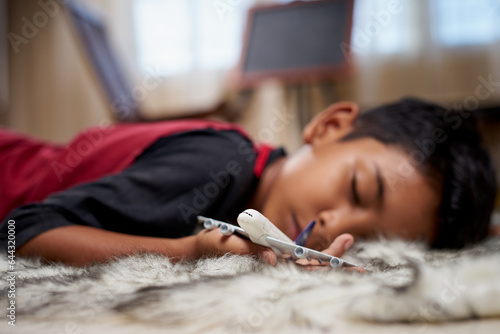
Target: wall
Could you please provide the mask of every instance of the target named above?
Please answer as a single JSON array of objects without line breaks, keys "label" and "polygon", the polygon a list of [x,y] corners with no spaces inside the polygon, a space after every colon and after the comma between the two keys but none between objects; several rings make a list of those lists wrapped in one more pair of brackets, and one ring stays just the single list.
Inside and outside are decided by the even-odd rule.
[{"label": "wall", "polygon": [[98,124],[109,118],[109,112],[104,98],[101,94],[78,47],[67,18],[59,6],[52,8],[42,8],[41,3],[59,3],[54,1],[8,0],[9,64],[10,107],[7,125],[11,128],[49,140],[60,142],[67,141],[80,130],[89,126]]}]

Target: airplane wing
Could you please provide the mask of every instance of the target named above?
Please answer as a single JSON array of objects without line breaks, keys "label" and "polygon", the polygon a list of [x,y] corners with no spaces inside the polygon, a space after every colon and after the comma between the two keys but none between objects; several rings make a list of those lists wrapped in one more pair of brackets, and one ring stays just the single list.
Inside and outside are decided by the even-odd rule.
[{"label": "airplane wing", "polygon": [[250,240],[254,243],[273,249],[274,252],[279,255],[283,254],[288,255],[293,259],[306,259],[310,260],[315,259],[321,264],[326,263],[333,267],[353,267],[357,265],[339,258],[324,253],[296,244],[259,212],[252,209],[247,209],[238,216],[238,222],[241,227],[230,224],[202,216],[198,216],[198,221],[203,224],[204,228],[210,229],[219,228],[224,235],[236,234]]},{"label": "airplane wing", "polygon": [[197,216],[198,222],[203,224],[203,228],[211,230],[212,229],[219,228],[221,231],[221,233],[228,236],[233,234],[237,234],[247,239],[250,239],[248,233],[242,228],[225,222],[202,216]]},{"label": "airplane wing", "polygon": [[[243,229],[237,226],[221,221],[199,215],[197,217],[198,223],[203,224],[204,229],[211,229],[220,228],[222,233],[225,235],[230,235],[235,233],[248,239],[250,238],[247,232]],[[315,221],[311,221],[307,227],[306,227],[295,241],[294,243],[300,246],[304,245],[311,232],[315,224]],[[288,237],[282,241],[291,241]]]},{"label": "airplane wing", "polygon": [[271,245],[271,248],[279,250],[281,253],[290,255],[295,259],[305,259],[309,260],[315,259],[321,264],[325,263],[329,263],[331,267],[359,267],[359,266],[347,261],[312,249],[294,244],[289,243],[267,236],[267,243]]}]

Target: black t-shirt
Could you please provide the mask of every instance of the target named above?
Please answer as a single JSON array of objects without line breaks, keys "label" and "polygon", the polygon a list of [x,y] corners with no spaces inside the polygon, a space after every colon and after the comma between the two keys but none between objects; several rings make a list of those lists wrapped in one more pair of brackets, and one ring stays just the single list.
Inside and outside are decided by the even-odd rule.
[{"label": "black t-shirt", "polygon": [[[229,222],[234,221],[239,213],[244,210],[259,181],[253,172],[256,156],[250,141],[235,130],[224,130],[205,129],[181,133],[159,139],[139,156],[131,166],[117,174],[104,177],[96,181],[79,185],[64,191],[51,195],[42,202],[25,205],[11,212],[0,226],[1,244],[2,248],[7,249],[7,220],[15,220],[16,248],[38,235],[53,228],[71,225],[85,225],[112,231],[135,235],[174,238],[186,236],[192,233],[196,225],[196,215],[202,215]],[[271,152],[267,165],[286,153],[280,148]]]}]

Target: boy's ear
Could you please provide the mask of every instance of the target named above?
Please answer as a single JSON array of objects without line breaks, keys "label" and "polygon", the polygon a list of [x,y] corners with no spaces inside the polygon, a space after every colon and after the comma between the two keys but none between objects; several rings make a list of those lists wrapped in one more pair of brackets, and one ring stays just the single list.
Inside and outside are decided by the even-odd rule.
[{"label": "boy's ear", "polygon": [[314,117],[303,130],[303,139],[306,144],[311,144],[317,141],[335,141],[341,138],[350,132],[354,121],[357,117],[359,113],[359,108],[357,104],[353,102],[346,101],[340,102],[331,105]]}]

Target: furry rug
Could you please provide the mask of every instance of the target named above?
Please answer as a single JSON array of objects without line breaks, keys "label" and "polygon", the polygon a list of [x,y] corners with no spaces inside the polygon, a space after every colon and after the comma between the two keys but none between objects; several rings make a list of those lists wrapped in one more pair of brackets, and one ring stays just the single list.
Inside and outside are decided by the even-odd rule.
[{"label": "furry rug", "polygon": [[[59,264],[43,264],[38,260],[17,258],[15,283],[16,327],[8,326],[5,314],[10,284],[5,270],[2,275],[0,302],[4,311],[0,325],[1,333],[144,333],[148,332],[169,333],[252,333],[257,332],[290,333],[357,332],[362,330],[386,332],[440,332],[447,327],[456,334],[450,322],[459,320],[463,329],[464,320],[489,318],[489,320],[474,321],[474,326],[466,330],[498,332],[500,326],[500,238],[495,238],[469,249],[456,252],[428,251],[420,244],[397,241],[357,242],[344,258],[365,266],[372,273],[364,274],[325,269],[310,272],[289,262],[272,267],[248,256],[232,256],[173,264],[166,258],[155,255],[141,255],[126,257],[110,263],[83,268],[75,268]],[[1,268],[8,268],[7,255],[1,253]]]}]

